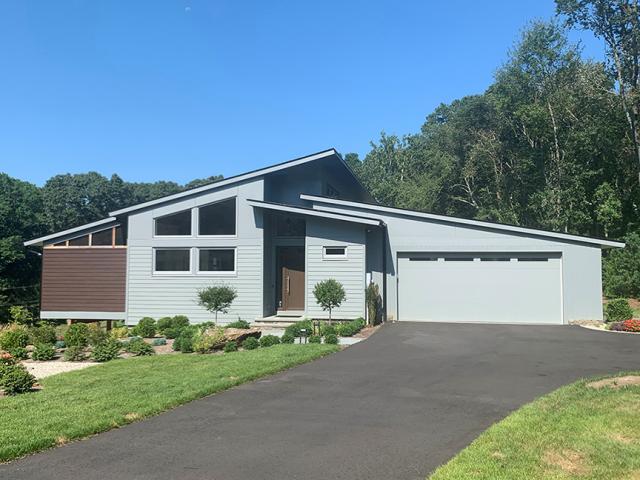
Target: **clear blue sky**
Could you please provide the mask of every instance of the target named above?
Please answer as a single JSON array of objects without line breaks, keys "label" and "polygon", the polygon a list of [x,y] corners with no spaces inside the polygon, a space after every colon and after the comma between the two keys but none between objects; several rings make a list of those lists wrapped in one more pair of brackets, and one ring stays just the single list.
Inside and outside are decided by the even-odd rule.
[{"label": "clear blue sky", "polygon": [[[66,0],[44,1],[5,0],[0,3],[0,171],[39,184],[56,173],[95,171],[108,175],[115,173],[130,181],[174,180],[179,182],[220,173],[227,176],[331,147],[364,155],[381,132],[403,134],[418,131],[425,118],[439,103],[484,91],[527,21],[553,16],[554,0],[360,1],[259,1],[253,2],[204,0],[124,1]],[[583,40],[587,56],[602,58],[602,45],[590,36],[573,35]]]}]

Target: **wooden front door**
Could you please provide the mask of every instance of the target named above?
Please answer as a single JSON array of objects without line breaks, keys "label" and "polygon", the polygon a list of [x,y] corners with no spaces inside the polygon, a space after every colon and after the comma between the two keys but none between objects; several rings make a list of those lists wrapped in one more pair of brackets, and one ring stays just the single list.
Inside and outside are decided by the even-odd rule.
[{"label": "wooden front door", "polygon": [[285,246],[277,248],[279,278],[278,287],[278,302],[279,306],[278,310],[304,310],[305,304],[305,250],[303,246]]}]

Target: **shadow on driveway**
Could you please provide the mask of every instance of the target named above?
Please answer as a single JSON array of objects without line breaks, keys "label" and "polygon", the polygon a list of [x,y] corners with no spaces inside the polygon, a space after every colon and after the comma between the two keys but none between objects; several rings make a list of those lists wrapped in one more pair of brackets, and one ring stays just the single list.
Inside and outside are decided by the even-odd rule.
[{"label": "shadow on driveway", "polygon": [[640,336],[592,331],[575,326],[523,326],[399,323],[387,325],[371,338],[344,351],[303,366],[193,402],[153,418],[0,466],[0,478],[19,480],[74,478],[87,479],[275,479],[422,479],[478,436],[483,430],[519,406],[562,385],[586,376],[640,369]]}]

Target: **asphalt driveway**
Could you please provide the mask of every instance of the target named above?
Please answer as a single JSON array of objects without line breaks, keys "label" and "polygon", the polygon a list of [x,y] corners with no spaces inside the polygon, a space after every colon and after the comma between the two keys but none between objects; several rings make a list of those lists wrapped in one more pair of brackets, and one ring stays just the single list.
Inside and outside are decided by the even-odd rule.
[{"label": "asphalt driveway", "polygon": [[324,359],[186,405],[153,418],[0,466],[0,478],[13,479],[208,479],[421,479],[473,440],[483,430],[525,402],[580,377],[640,368],[640,336],[596,332],[573,326],[513,326],[398,323],[387,325],[370,339]]}]

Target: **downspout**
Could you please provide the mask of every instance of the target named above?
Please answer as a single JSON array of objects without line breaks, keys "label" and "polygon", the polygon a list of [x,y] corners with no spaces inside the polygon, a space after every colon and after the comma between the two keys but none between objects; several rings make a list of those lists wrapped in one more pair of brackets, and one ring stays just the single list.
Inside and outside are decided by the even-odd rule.
[{"label": "downspout", "polygon": [[383,316],[382,321],[385,322],[387,321],[387,258],[386,249],[387,227],[383,221],[381,224],[381,229],[382,263],[382,270],[383,278],[382,276],[383,302]]}]

